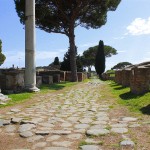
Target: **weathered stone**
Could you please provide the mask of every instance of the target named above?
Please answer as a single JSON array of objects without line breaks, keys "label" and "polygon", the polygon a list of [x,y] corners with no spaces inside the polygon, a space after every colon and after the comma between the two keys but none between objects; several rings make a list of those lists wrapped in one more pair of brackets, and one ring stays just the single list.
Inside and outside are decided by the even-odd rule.
[{"label": "weathered stone", "polygon": [[126,128],[113,128],[112,127],[111,132],[118,133],[122,133],[120,134],[124,133],[127,133],[128,131],[128,129]]},{"label": "weathered stone", "polygon": [[22,132],[21,131],[20,136],[25,138],[33,136],[33,133],[30,131],[24,131],[26,132]]},{"label": "weathered stone", "polygon": [[134,145],[135,145],[133,141],[129,140],[125,140],[121,142],[120,145],[121,146],[129,146],[134,147]]},{"label": "weathered stone", "polygon": [[127,127],[127,124],[123,123],[125,124],[119,123],[117,124],[111,124],[110,126],[114,128],[120,128]]},{"label": "weathered stone", "polygon": [[37,135],[30,137],[26,140],[31,143],[39,140],[44,139],[44,137],[40,135]]},{"label": "weathered stone", "polygon": [[49,128],[54,127],[54,125],[49,123],[39,123],[40,126],[48,127]]},{"label": "weathered stone", "polygon": [[124,117],[120,120],[127,122],[136,121],[137,119],[138,118],[128,117]]},{"label": "weathered stone", "polygon": [[72,124],[70,123],[65,122],[67,123],[63,123],[62,122],[61,127],[68,127],[72,126]]},{"label": "weathered stone", "polygon": [[103,129],[107,127],[106,125],[94,125],[89,128],[90,129]]},{"label": "weathered stone", "polygon": [[16,124],[21,122],[22,118],[17,118],[13,117],[15,118],[11,118],[11,123],[12,123]]},{"label": "weathered stone", "polygon": [[16,109],[12,109],[9,111],[16,113],[20,112],[22,110]]},{"label": "weathered stone", "polygon": [[73,140],[75,140],[79,139],[83,136],[81,134],[71,134],[66,137]]},{"label": "weathered stone", "polygon": [[61,135],[67,135],[71,133],[71,131],[59,130],[54,130],[49,132],[52,134]]},{"label": "weathered stone", "polygon": [[0,120],[0,127],[4,126],[3,125],[3,120]]},{"label": "weathered stone", "polygon": [[100,141],[98,141],[94,139],[90,138],[89,138],[85,140],[86,143],[91,144],[98,144],[102,142]]},{"label": "weathered stone", "polygon": [[60,142],[52,142],[52,145],[56,146],[69,147],[72,145],[72,142],[68,141],[64,141]]},{"label": "weathered stone", "polygon": [[85,129],[89,128],[89,124],[78,124],[74,126],[76,127],[74,128],[81,129]]},{"label": "weathered stone", "polygon": [[47,143],[45,142],[41,142],[34,144],[32,148],[33,149],[37,149],[45,147]]},{"label": "weathered stone", "polygon": [[102,150],[99,146],[93,145],[86,145],[79,147],[83,150]]},{"label": "weathered stone", "polygon": [[96,121],[92,122],[93,126],[94,124],[97,125],[104,125],[108,123],[105,121],[98,120],[100,121]]},{"label": "weathered stone", "polygon": [[3,120],[3,125],[5,126],[6,125],[10,125],[11,121],[9,120]]},{"label": "weathered stone", "polygon": [[97,136],[101,135],[105,135],[111,132],[108,131],[110,130],[104,129],[90,129],[92,130],[87,130],[86,134],[89,135]]},{"label": "weathered stone", "polygon": [[92,122],[93,120],[89,118],[83,118],[85,119],[80,119],[79,122],[83,124],[87,124]]},{"label": "weathered stone", "polygon": [[62,136],[57,135],[53,135],[49,137],[45,140],[48,141],[53,141],[57,140]]},{"label": "weathered stone", "polygon": [[22,124],[24,125],[20,125],[18,132],[19,130],[19,132],[23,132],[28,131],[36,127],[34,124]]}]

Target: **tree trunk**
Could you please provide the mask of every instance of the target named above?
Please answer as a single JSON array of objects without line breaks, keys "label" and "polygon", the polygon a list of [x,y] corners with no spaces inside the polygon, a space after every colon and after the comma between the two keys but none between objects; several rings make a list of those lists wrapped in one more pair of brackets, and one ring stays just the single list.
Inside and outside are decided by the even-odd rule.
[{"label": "tree trunk", "polygon": [[76,55],[75,42],[74,27],[75,26],[72,26],[69,31],[69,37],[70,51],[70,60],[71,74],[71,81],[73,82],[77,82],[78,81],[77,74],[76,58]]}]

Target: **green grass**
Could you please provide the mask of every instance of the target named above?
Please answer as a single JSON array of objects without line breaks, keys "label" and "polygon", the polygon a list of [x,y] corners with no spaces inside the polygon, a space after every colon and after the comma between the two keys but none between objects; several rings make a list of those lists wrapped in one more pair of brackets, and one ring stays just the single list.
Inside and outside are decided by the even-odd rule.
[{"label": "green grass", "polygon": [[[31,93],[23,92],[25,93],[13,94],[9,94],[8,97],[11,98],[6,105],[0,105],[0,108],[8,106],[10,106],[20,103],[24,102],[31,99],[31,98],[37,94],[39,93]],[[63,88],[70,87],[78,83],[76,82],[63,82],[59,83],[50,85],[42,85],[40,88],[40,94],[45,94],[51,92],[52,92],[63,89]]]},{"label": "green grass", "polygon": [[147,93],[142,95],[136,95],[130,92],[130,88],[129,87],[125,87],[127,88],[120,86],[122,85],[119,85],[112,81],[108,81],[110,82],[107,82],[110,87],[111,87],[111,91],[115,98],[117,98],[118,102],[118,103],[123,105],[128,106],[129,109],[134,112],[139,112],[141,113],[150,115],[150,92]]},{"label": "green grass", "polygon": [[49,85],[45,84],[43,84],[40,88],[40,92],[42,93],[46,93],[52,91],[50,92],[60,90],[66,87],[70,87],[77,84],[77,82],[60,82],[62,83],[57,83]]},{"label": "green grass", "polygon": [[21,93],[17,94],[11,94],[7,96],[12,100],[9,100],[7,104],[5,105],[0,105],[0,108],[8,106],[10,106],[26,101],[28,99],[29,99],[35,94],[33,93]]}]

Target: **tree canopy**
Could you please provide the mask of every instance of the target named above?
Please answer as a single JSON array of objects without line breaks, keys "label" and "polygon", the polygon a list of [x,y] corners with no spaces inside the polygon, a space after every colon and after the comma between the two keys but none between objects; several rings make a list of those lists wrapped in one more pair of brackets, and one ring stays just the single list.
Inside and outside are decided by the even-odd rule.
[{"label": "tree canopy", "polygon": [[[98,47],[98,44],[97,46],[91,47],[84,51],[83,54],[83,60],[82,58],[83,62],[83,65],[87,67],[92,66],[95,64],[95,60]],[[106,45],[104,45],[104,51],[105,57],[111,57],[112,55],[116,55],[117,54],[117,50],[114,48],[110,46]]]},{"label": "tree canopy", "polygon": [[[68,50],[64,55],[63,62],[62,60],[60,70],[67,71],[71,71],[70,60],[70,49],[68,49]],[[78,72],[82,72],[83,71],[83,67],[81,59],[81,56],[77,54],[77,46],[76,49],[76,58],[77,70]]]},{"label": "tree canopy", "polygon": [[0,66],[3,64],[6,58],[4,54],[2,54],[2,42],[0,38]]},{"label": "tree canopy", "polygon": [[[75,39],[75,35],[74,31],[76,27],[80,25],[81,26],[87,28],[87,29],[92,28],[96,29],[99,28],[106,23],[107,19],[107,12],[110,11],[115,11],[121,0],[72,0],[74,1],[68,0],[35,0],[36,4],[36,27],[37,27],[47,32],[52,33],[59,33],[64,34],[69,37],[70,57],[70,63],[72,75],[72,81],[77,81],[77,69],[76,64]],[[25,0],[14,0],[14,1],[16,5],[16,10],[20,19],[21,23],[24,23],[25,19],[29,19],[25,17]]]},{"label": "tree canopy", "polygon": [[129,62],[121,62],[119,63],[110,69],[113,69],[111,70],[116,69],[122,69],[126,67],[126,66],[133,65]]}]

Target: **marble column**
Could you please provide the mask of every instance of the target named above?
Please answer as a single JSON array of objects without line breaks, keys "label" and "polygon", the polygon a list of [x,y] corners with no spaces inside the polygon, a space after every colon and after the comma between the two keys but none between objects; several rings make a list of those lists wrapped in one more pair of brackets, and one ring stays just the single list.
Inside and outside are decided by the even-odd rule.
[{"label": "marble column", "polygon": [[25,90],[27,91],[36,92],[40,90],[36,87],[36,73],[35,56],[35,0],[26,0],[25,17],[26,15],[25,26]]}]

